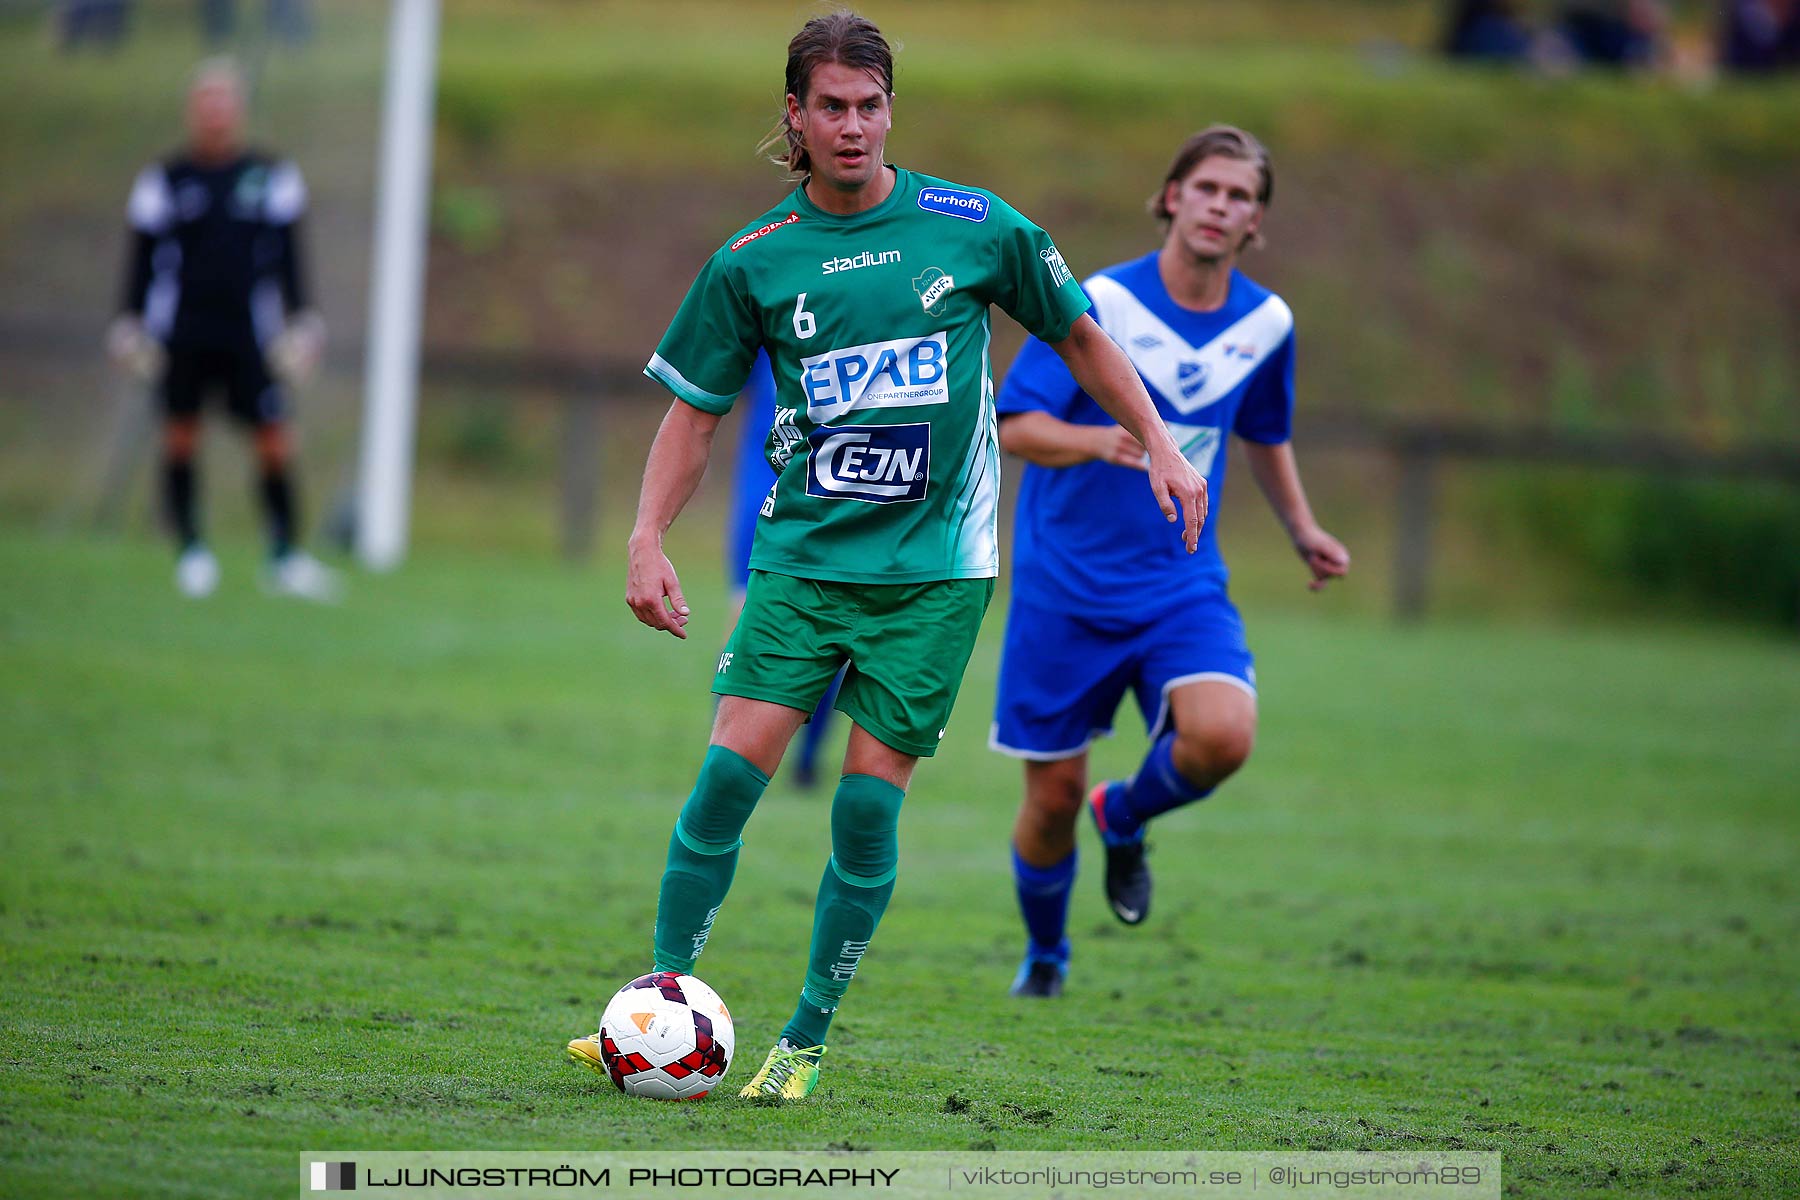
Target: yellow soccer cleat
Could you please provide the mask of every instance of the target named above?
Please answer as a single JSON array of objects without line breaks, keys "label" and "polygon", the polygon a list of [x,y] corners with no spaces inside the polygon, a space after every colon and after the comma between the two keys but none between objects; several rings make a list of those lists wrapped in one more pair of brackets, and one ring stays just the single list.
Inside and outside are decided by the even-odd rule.
[{"label": "yellow soccer cleat", "polygon": [[782,1100],[798,1100],[810,1095],[818,1084],[820,1073],[818,1062],[827,1049],[823,1045],[804,1048],[795,1047],[784,1037],[770,1052],[763,1066],[738,1095],[743,1099],[772,1098]]},{"label": "yellow soccer cleat", "polygon": [[603,1076],[609,1075],[601,1057],[600,1033],[571,1040],[566,1046],[569,1059],[586,1067]]}]

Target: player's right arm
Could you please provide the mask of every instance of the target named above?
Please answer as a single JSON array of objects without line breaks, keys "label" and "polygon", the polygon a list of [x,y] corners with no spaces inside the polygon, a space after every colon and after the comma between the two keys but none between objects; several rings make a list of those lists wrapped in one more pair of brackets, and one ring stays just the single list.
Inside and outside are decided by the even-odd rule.
[{"label": "player's right arm", "polygon": [[1016,413],[1003,418],[998,429],[1002,449],[1038,466],[1066,467],[1096,460],[1140,470],[1148,470],[1145,449],[1130,432],[1118,425],[1096,426],[1067,422],[1041,411]]},{"label": "player's right arm", "polygon": [[706,412],[678,399],[671,405],[651,446],[642,484],[636,522],[628,543],[628,574],[626,602],[641,623],[683,639],[690,614],[676,573],[663,548],[664,535],[697,489],[705,470],[714,436],[722,415]]},{"label": "player's right arm", "polygon": [[119,313],[142,318],[152,275],[152,259],[156,241],[168,228],[173,218],[174,207],[164,167],[159,163],[145,167],[134,181],[127,207],[129,238],[125,275],[119,307]]},{"label": "player's right arm", "polygon": [[636,522],[628,544],[627,604],[642,623],[685,640],[689,611],[673,567],[663,550],[663,538],[702,480],[718,424],[744,386],[761,341],[760,330],[738,280],[733,279],[720,254],[713,255],[696,279],[644,372],[676,396],[651,446],[643,479]]},{"label": "player's right arm", "polygon": [[116,316],[108,328],[106,342],[108,354],[116,363],[140,378],[149,379],[159,371],[162,363],[162,349],[145,330],[143,318],[152,276],[153,255],[158,237],[168,229],[174,212],[164,169],[159,163],[145,168],[134,182],[127,208],[129,238],[122,290]]}]

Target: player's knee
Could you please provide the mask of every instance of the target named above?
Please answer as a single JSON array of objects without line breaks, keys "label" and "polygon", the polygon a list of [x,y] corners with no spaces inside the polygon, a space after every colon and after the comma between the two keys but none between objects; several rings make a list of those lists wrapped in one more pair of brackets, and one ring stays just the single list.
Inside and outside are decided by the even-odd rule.
[{"label": "player's knee", "polygon": [[164,456],[171,461],[186,462],[194,457],[198,442],[199,424],[197,420],[178,419],[165,422],[163,436]]},{"label": "player's knee", "polygon": [[1078,817],[1085,799],[1082,781],[1077,779],[1063,780],[1059,779],[1052,785],[1035,789],[1028,795],[1027,807],[1046,823],[1061,824],[1072,822]]},{"label": "player's knee", "polygon": [[831,818],[833,856],[840,870],[862,877],[877,877],[893,870],[898,860],[898,817],[904,794],[897,786],[871,776],[850,775],[843,778],[834,797]]},{"label": "player's knee", "polygon": [[258,427],[255,438],[256,453],[260,469],[266,474],[284,470],[288,464],[289,454],[289,445],[285,427],[277,424],[269,424]]},{"label": "player's knee", "polygon": [[1249,759],[1254,743],[1254,725],[1245,723],[1220,723],[1178,732],[1173,756],[1177,769],[1192,781],[1212,785],[1238,770]]}]

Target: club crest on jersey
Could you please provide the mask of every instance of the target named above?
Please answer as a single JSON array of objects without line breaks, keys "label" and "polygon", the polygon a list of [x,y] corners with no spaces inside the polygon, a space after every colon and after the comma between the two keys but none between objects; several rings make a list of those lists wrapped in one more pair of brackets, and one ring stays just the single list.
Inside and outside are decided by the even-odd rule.
[{"label": "club crest on jersey", "polygon": [[1059,288],[1072,279],[1072,273],[1057,248],[1053,245],[1039,252],[1040,259],[1044,262],[1052,277],[1053,285]]},{"label": "club crest on jersey", "polygon": [[979,223],[985,220],[989,211],[990,203],[987,197],[977,192],[945,187],[923,187],[919,192],[917,204],[923,210]]},{"label": "club crest on jersey", "polygon": [[1182,361],[1178,368],[1178,376],[1181,394],[1184,399],[1190,399],[1204,388],[1210,375],[1210,368],[1203,362],[1195,360]]},{"label": "club crest on jersey", "polygon": [[240,175],[231,198],[231,208],[234,216],[247,219],[256,215],[262,208],[269,181],[269,172],[266,167],[255,166],[247,169]]},{"label": "club crest on jersey", "polygon": [[919,293],[924,311],[930,315],[942,315],[941,303],[955,287],[954,278],[933,265],[912,281],[913,288]]},{"label": "club crest on jersey", "polygon": [[849,499],[878,504],[905,503],[926,498],[930,466],[930,424],[914,424],[836,428],[821,425],[808,435],[810,446],[806,495],[826,499]]},{"label": "club crest on jersey", "polygon": [[853,411],[931,405],[949,403],[947,333],[942,331],[928,335],[836,349],[800,360],[800,382],[810,420],[821,425]]}]

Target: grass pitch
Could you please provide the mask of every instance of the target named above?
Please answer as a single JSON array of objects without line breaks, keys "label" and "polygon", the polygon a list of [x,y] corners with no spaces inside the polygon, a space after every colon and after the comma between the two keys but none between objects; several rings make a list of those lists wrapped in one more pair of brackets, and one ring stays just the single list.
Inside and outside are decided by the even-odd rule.
[{"label": "grass pitch", "polygon": [[[773,1110],[722,1096],[680,1107],[628,1100],[561,1057],[564,1039],[593,1029],[605,996],[644,967],[663,842],[702,751],[720,604],[709,547],[677,556],[701,619],[689,644],[652,636],[629,621],[616,575],[438,550],[391,578],[356,578],[350,603],[330,611],[265,601],[249,586],[252,552],[226,547],[227,589],[203,605],[173,595],[165,553],[145,544],[50,540],[0,528],[0,1194],[288,1195],[298,1149],[337,1148],[1497,1148],[1511,1193],[1790,1194],[1800,1185],[1800,813],[1800,660],[1791,643],[1665,629],[1619,633],[1441,626],[1409,631],[1326,615],[1248,615],[1264,683],[1262,739],[1250,766],[1212,801],[1156,826],[1157,913],[1129,932],[1103,912],[1092,840],[1075,907],[1075,973],[1061,1002],[1029,1005],[1004,996],[1020,943],[1004,864],[1018,771],[983,747],[1002,609],[992,617],[942,756],[922,768],[903,817],[901,886],[835,1030],[822,1089],[810,1103]],[[825,803],[777,781],[751,825],[737,885],[701,968],[739,1017],[734,1087],[758,1064],[799,987],[813,891],[826,852]],[[1130,733],[1099,752],[1103,768],[1127,770],[1142,742]]]}]

